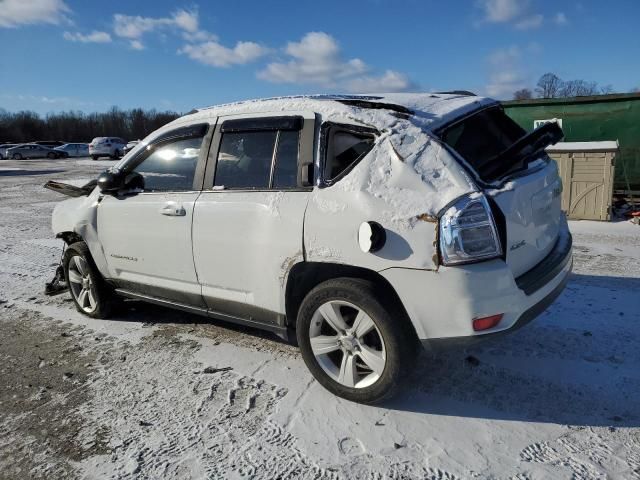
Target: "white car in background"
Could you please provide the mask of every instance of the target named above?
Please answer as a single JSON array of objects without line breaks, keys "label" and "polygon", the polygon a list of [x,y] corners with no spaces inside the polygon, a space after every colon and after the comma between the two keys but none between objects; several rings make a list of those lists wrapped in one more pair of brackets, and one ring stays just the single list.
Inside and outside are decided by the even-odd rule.
[{"label": "white car in background", "polygon": [[202,109],[168,124],[143,140],[144,147],[126,158],[83,189],[57,184],[56,188],[78,197],[59,204],[53,212],[53,232],[68,245],[59,272],[66,281],[78,311],[94,318],[107,318],[117,298],[133,298],[271,331],[283,337],[296,339],[304,360],[314,377],[331,392],[356,402],[373,403],[389,397],[414,366],[419,343],[431,348],[474,341],[517,329],[539,315],[563,290],[572,266],[572,241],[560,203],[561,184],[556,164],[543,149],[563,137],[558,124],[548,124],[527,135],[493,100],[464,94],[392,94],[378,96],[329,96],[278,98]]},{"label": "white car in background", "polygon": [[118,159],[121,157],[126,146],[126,142],[120,137],[95,137],[89,145],[89,155],[94,161],[102,157],[109,157],[113,159]]},{"label": "white car in background", "polygon": [[59,151],[63,153],[68,157],[89,157],[89,148],[88,144],[84,143],[68,143],[61,146],[53,148],[54,150]]}]

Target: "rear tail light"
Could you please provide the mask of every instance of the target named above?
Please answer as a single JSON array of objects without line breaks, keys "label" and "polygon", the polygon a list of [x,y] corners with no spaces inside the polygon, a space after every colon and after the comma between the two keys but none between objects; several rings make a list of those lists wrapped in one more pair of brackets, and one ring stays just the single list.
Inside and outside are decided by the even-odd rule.
[{"label": "rear tail light", "polygon": [[503,313],[487,317],[477,318],[473,320],[473,327],[474,331],[480,331],[489,329],[494,327],[499,324],[499,323],[503,317]]},{"label": "rear tail light", "polygon": [[475,193],[461,198],[440,217],[439,226],[439,244],[441,257],[443,265],[451,265],[476,262],[502,256],[502,250],[493,216],[486,198],[482,195]]}]

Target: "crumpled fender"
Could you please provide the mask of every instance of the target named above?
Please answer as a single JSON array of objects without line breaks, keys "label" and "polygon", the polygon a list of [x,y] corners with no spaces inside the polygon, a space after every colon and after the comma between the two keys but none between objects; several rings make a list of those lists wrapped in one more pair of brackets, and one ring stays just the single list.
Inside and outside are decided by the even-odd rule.
[{"label": "crumpled fender", "polygon": [[71,232],[75,233],[83,239],[87,245],[98,269],[104,277],[108,277],[108,268],[103,247],[99,240],[97,232],[97,211],[101,198],[101,194],[97,187],[89,196],[74,198],[60,202],[54,209],[52,216],[52,228],[54,235],[59,236],[67,232]]}]

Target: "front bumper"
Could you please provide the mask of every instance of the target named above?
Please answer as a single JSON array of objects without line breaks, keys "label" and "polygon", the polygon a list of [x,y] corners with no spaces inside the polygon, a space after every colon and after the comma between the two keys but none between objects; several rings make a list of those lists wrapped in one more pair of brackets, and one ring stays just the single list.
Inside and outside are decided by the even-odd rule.
[{"label": "front bumper", "polygon": [[[463,345],[515,330],[530,322],[546,309],[560,294],[567,283],[572,267],[572,240],[568,229],[562,231],[554,248],[547,257],[529,272],[515,279],[505,261],[497,260],[456,267],[442,267],[437,271],[414,270],[394,268],[380,272],[392,285],[401,299],[422,343],[432,348],[454,345]],[[472,320],[501,313],[503,317],[500,323],[493,328],[479,332],[473,331]]]}]

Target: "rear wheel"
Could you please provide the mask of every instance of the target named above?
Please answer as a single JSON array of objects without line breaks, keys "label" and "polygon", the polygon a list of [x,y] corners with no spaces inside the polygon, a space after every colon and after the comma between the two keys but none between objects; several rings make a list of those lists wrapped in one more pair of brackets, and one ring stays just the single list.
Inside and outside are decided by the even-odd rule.
[{"label": "rear wheel", "polygon": [[57,157],[57,156],[54,152],[50,152],[47,154],[47,158],[52,159],[56,159]]},{"label": "rear wheel", "polygon": [[78,311],[93,318],[107,318],[111,312],[116,299],[112,289],[104,280],[94,263],[87,246],[84,242],[77,242],[70,245],[65,252],[63,263],[64,272],[71,296]]},{"label": "rear wheel", "polygon": [[22,155],[18,153],[14,153],[16,154],[13,154],[12,158],[15,160],[20,160],[22,159]]},{"label": "rear wheel", "polygon": [[372,282],[345,278],[327,281],[316,287],[306,296],[299,310],[297,329],[297,337],[304,361],[318,382],[331,392],[346,399],[362,403],[376,403],[391,397],[397,390],[406,374],[412,369],[415,351],[415,335],[409,327],[405,313],[384,305],[377,300],[382,297]]},{"label": "rear wheel", "polygon": [[92,155],[91,157],[94,161],[99,159],[99,156],[95,155]]},{"label": "rear wheel", "polygon": [[111,158],[114,159],[119,159],[121,156],[121,154],[119,150],[115,150],[114,153]]}]

